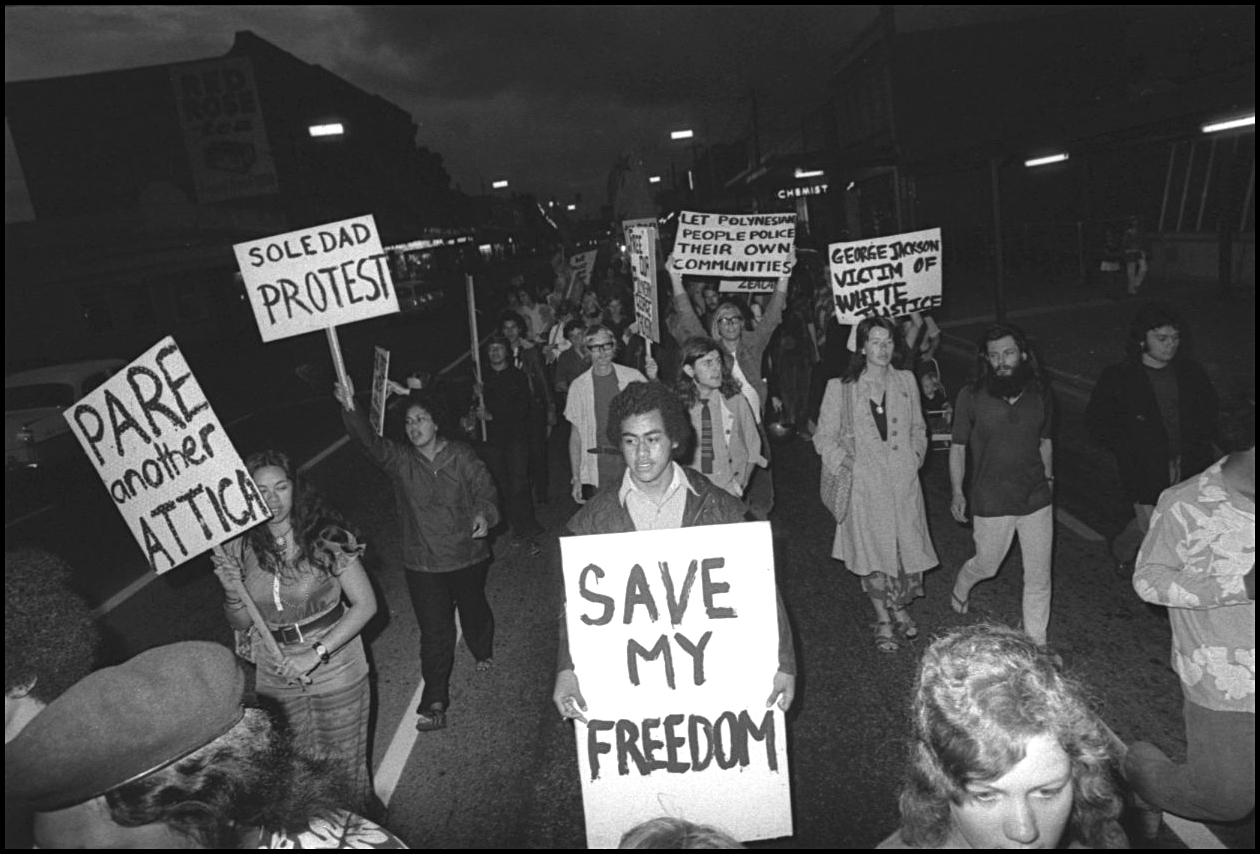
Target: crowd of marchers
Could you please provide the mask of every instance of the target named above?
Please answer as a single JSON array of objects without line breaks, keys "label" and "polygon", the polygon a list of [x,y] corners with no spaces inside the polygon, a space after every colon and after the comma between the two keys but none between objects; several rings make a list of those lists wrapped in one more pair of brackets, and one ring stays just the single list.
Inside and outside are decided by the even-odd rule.
[{"label": "crowd of marchers", "polygon": [[[510,281],[498,326],[484,343],[475,402],[466,416],[430,378],[392,384],[394,425],[378,436],[348,380],[333,389],[348,435],[391,481],[399,522],[403,571],[420,631],[420,731],[447,727],[458,621],[477,670],[494,667],[495,622],[486,589],[494,535],[538,555],[544,547],[538,504],[573,502],[566,533],[578,536],[774,520],[775,473],[771,439],[793,434],[812,441],[820,459],[825,504],[836,520],[831,555],[855,577],[875,616],[871,653],[898,655],[919,632],[911,608],[924,594],[923,573],[939,569],[919,476],[931,435],[948,443],[952,517],[972,524],[975,554],[953,571],[950,606],[967,615],[976,586],[995,576],[1018,537],[1023,575],[1021,625],[972,624],[933,641],[918,663],[904,789],[889,810],[888,848],[1129,847],[1125,831],[1154,835],[1162,814],[1225,822],[1254,810],[1254,399],[1219,402],[1206,373],[1181,348],[1186,326],[1168,306],[1137,305],[1124,359],[1099,376],[1086,414],[1089,430],[1116,458],[1134,520],[1110,545],[1118,570],[1131,574],[1136,595],[1170,610],[1173,664],[1184,689],[1185,757],[1175,762],[1150,743],[1122,743],[1096,712],[1052,645],[1055,480],[1054,395],[1038,356],[1018,326],[993,324],[976,341],[973,378],[949,400],[934,356],[942,334],[930,316],[869,317],[851,327],[837,323],[821,271],[802,262],[764,294],[732,296],[664,265],[660,342],[648,342],[633,316],[629,271],[616,261],[586,288],[559,273],[549,282]],[[235,631],[235,649],[185,642],[149,650],[118,666],[93,670],[96,630],[57,558],[32,550],[6,549],[6,847],[406,847],[383,826],[367,756],[372,673],[359,634],[377,607],[356,531],[277,450],[262,449],[246,459],[272,519],[215,553],[225,618]],[[740,847],[721,829],[663,817],[626,830],[623,847]],[[801,661],[780,596],[774,672],[765,673],[766,707],[791,708]],[[552,701],[562,717],[584,720],[586,702],[556,601],[560,642]],[[245,704],[243,668],[249,667],[271,714]],[[552,473],[568,470],[567,489],[552,483]]]}]

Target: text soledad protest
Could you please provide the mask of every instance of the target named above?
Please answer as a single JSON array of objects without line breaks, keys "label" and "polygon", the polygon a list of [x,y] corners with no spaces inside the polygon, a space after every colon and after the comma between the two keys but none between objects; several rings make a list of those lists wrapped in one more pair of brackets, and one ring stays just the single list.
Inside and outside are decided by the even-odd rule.
[{"label": "text soledad protest", "polygon": [[764,706],[778,665],[778,627],[771,541],[768,523],[744,524],[568,538],[561,539],[569,646],[588,711],[576,733],[589,847],[615,847],[625,829],[660,814],[662,801],[674,805],[674,815],[718,826],[742,839],[774,838],[792,833],[784,720],[781,710]]},{"label": "text soledad protest", "polygon": [[369,215],[235,245],[234,250],[263,342],[268,342],[400,311],[388,263],[373,217]]},{"label": "text soledad protest", "polygon": [[938,228],[859,241],[831,244],[829,248],[830,274],[837,319],[841,324],[855,324],[867,316],[900,316],[941,306],[942,295],[942,231]]},{"label": "text soledad protest", "polygon": [[682,211],[679,215],[679,223],[673,251],[673,268],[683,273],[697,275],[775,278],[791,274],[790,259],[795,239],[795,213],[781,213],[740,215]]},{"label": "text soledad protest", "polygon": [[174,340],[168,336],[64,414],[156,573],[164,572],[244,532],[271,515]]}]

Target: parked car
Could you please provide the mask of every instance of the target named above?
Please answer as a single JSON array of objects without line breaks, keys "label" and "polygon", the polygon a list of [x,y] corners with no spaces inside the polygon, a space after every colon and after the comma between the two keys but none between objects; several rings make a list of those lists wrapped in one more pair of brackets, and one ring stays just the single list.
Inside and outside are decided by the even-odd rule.
[{"label": "parked car", "polygon": [[5,377],[5,393],[6,469],[31,468],[66,459],[68,455],[81,452],[62,413],[105,381],[127,363],[119,359],[102,359],[57,365],[14,373]]}]

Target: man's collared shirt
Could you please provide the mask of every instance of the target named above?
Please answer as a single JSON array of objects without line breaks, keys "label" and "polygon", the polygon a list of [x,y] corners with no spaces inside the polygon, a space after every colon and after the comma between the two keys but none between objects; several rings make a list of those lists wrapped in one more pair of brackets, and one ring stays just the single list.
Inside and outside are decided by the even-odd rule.
[{"label": "man's collared shirt", "polygon": [[664,496],[659,502],[647,494],[633,478],[629,468],[625,471],[618,495],[620,503],[626,508],[637,531],[673,529],[682,527],[687,492],[695,493],[681,467],[675,462],[671,462],[672,480]]}]

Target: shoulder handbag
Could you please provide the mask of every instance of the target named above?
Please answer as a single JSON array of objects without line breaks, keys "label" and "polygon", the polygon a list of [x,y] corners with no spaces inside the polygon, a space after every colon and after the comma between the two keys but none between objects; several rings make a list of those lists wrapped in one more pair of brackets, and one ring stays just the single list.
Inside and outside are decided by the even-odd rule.
[{"label": "shoulder handbag", "polygon": [[853,468],[855,449],[853,418],[853,402],[855,383],[846,383],[848,400],[846,404],[841,406],[840,419],[840,444],[846,455],[837,470],[825,464],[821,465],[820,496],[824,505],[831,513],[838,524],[842,523],[848,514],[853,481]]}]

